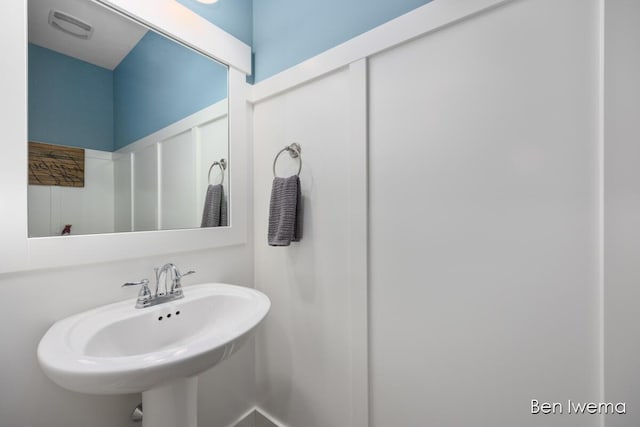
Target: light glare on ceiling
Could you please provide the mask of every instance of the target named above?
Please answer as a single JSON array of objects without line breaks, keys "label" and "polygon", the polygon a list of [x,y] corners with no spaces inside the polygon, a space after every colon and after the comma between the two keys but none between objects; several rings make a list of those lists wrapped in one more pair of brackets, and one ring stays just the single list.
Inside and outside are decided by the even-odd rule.
[{"label": "light glare on ceiling", "polygon": [[217,2],[219,0],[198,0],[199,2],[207,4],[212,4]]}]

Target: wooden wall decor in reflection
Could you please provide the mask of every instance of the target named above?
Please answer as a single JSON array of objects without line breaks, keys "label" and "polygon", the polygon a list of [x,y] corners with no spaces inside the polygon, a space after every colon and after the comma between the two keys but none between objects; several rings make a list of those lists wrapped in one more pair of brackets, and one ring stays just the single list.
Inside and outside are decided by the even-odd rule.
[{"label": "wooden wall decor in reflection", "polygon": [[74,187],[84,187],[85,153],[85,149],[60,146],[50,144],[34,142],[29,142],[29,185],[44,185]]}]

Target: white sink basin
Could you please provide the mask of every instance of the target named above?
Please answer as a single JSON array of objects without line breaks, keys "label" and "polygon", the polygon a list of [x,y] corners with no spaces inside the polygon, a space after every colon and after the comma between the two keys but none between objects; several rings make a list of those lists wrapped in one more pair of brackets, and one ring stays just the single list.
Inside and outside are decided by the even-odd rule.
[{"label": "white sink basin", "polygon": [[184,287],[184,298],[144,309],[134,309],[135,299],[109,305],[75,315],[57,322],[45,334],[38,347],[38,358],[43,370],[55,383],[69,390],[92,394],[118,394],[143,392],[144,418],[143,425],[155,427],[172,426],[180,427],[195,426],[196,376],[230,356],[247,340],[253,330],[266,315],[270,307],[270,300],[263,294],[255,289],[223,284],[205,284]]}]

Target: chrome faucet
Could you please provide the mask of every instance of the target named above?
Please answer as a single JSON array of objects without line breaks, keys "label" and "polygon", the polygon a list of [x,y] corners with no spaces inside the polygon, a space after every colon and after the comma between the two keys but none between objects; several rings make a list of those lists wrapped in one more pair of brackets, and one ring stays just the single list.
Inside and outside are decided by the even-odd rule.
[{"label": "chrome faucet", "polygon": [[[172,263],[166,263],[163,267],[154,269],[156,276],[156,290],[155,295],[156,297],[164,295],[174,295],[176,299],[183,296],[181,281],[182,277],[195,273],[195,271],[188,271],[187,273],[181,274],[177,267]],[[164,274],[164,293],[160,293],[160,287],[161,279]],[[167,289],[167,278],[172,277],[171,285],[170,289]]]},{"label": "chrome faucet", "polygon": [[[181,279],[186,276],[195,273],[195,271],[188,271],[187,273],[181,274],[177,267],[173,263],[168,263],[160,268],[155,268],[156,282],[154,294],[149,288],[149,279],[143,279],[139,282],[129,282],[122,285],[123,287],[128,286],[141,286],[135,308],[143,308],[152,306],[179,299],[183,297]],[[164,278],[164,293],[161,288],[161,279]],[[167,281],[171,276],[171,285],[169,289],[167,286]]]}]

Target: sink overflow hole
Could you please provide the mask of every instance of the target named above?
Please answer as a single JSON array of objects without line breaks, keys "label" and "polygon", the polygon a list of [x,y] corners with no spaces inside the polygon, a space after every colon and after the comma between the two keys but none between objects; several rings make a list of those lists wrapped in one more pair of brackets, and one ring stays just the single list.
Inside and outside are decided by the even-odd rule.
[{"label": "sink overflow hole", "polygon": [[178,311],[177,310],[176,315],[180,315],[180,311]]},{"label": "sink overflow hole", "polygon": [[157,320],[162,321],[163,320],[163,316],[161,316],[157,318],[159,319]]},{"label": "sink overflow hole", "polygon": [[168,313],[166,317],[168,318],[172,317],[171,316],[170,312],[169,315]]}]

